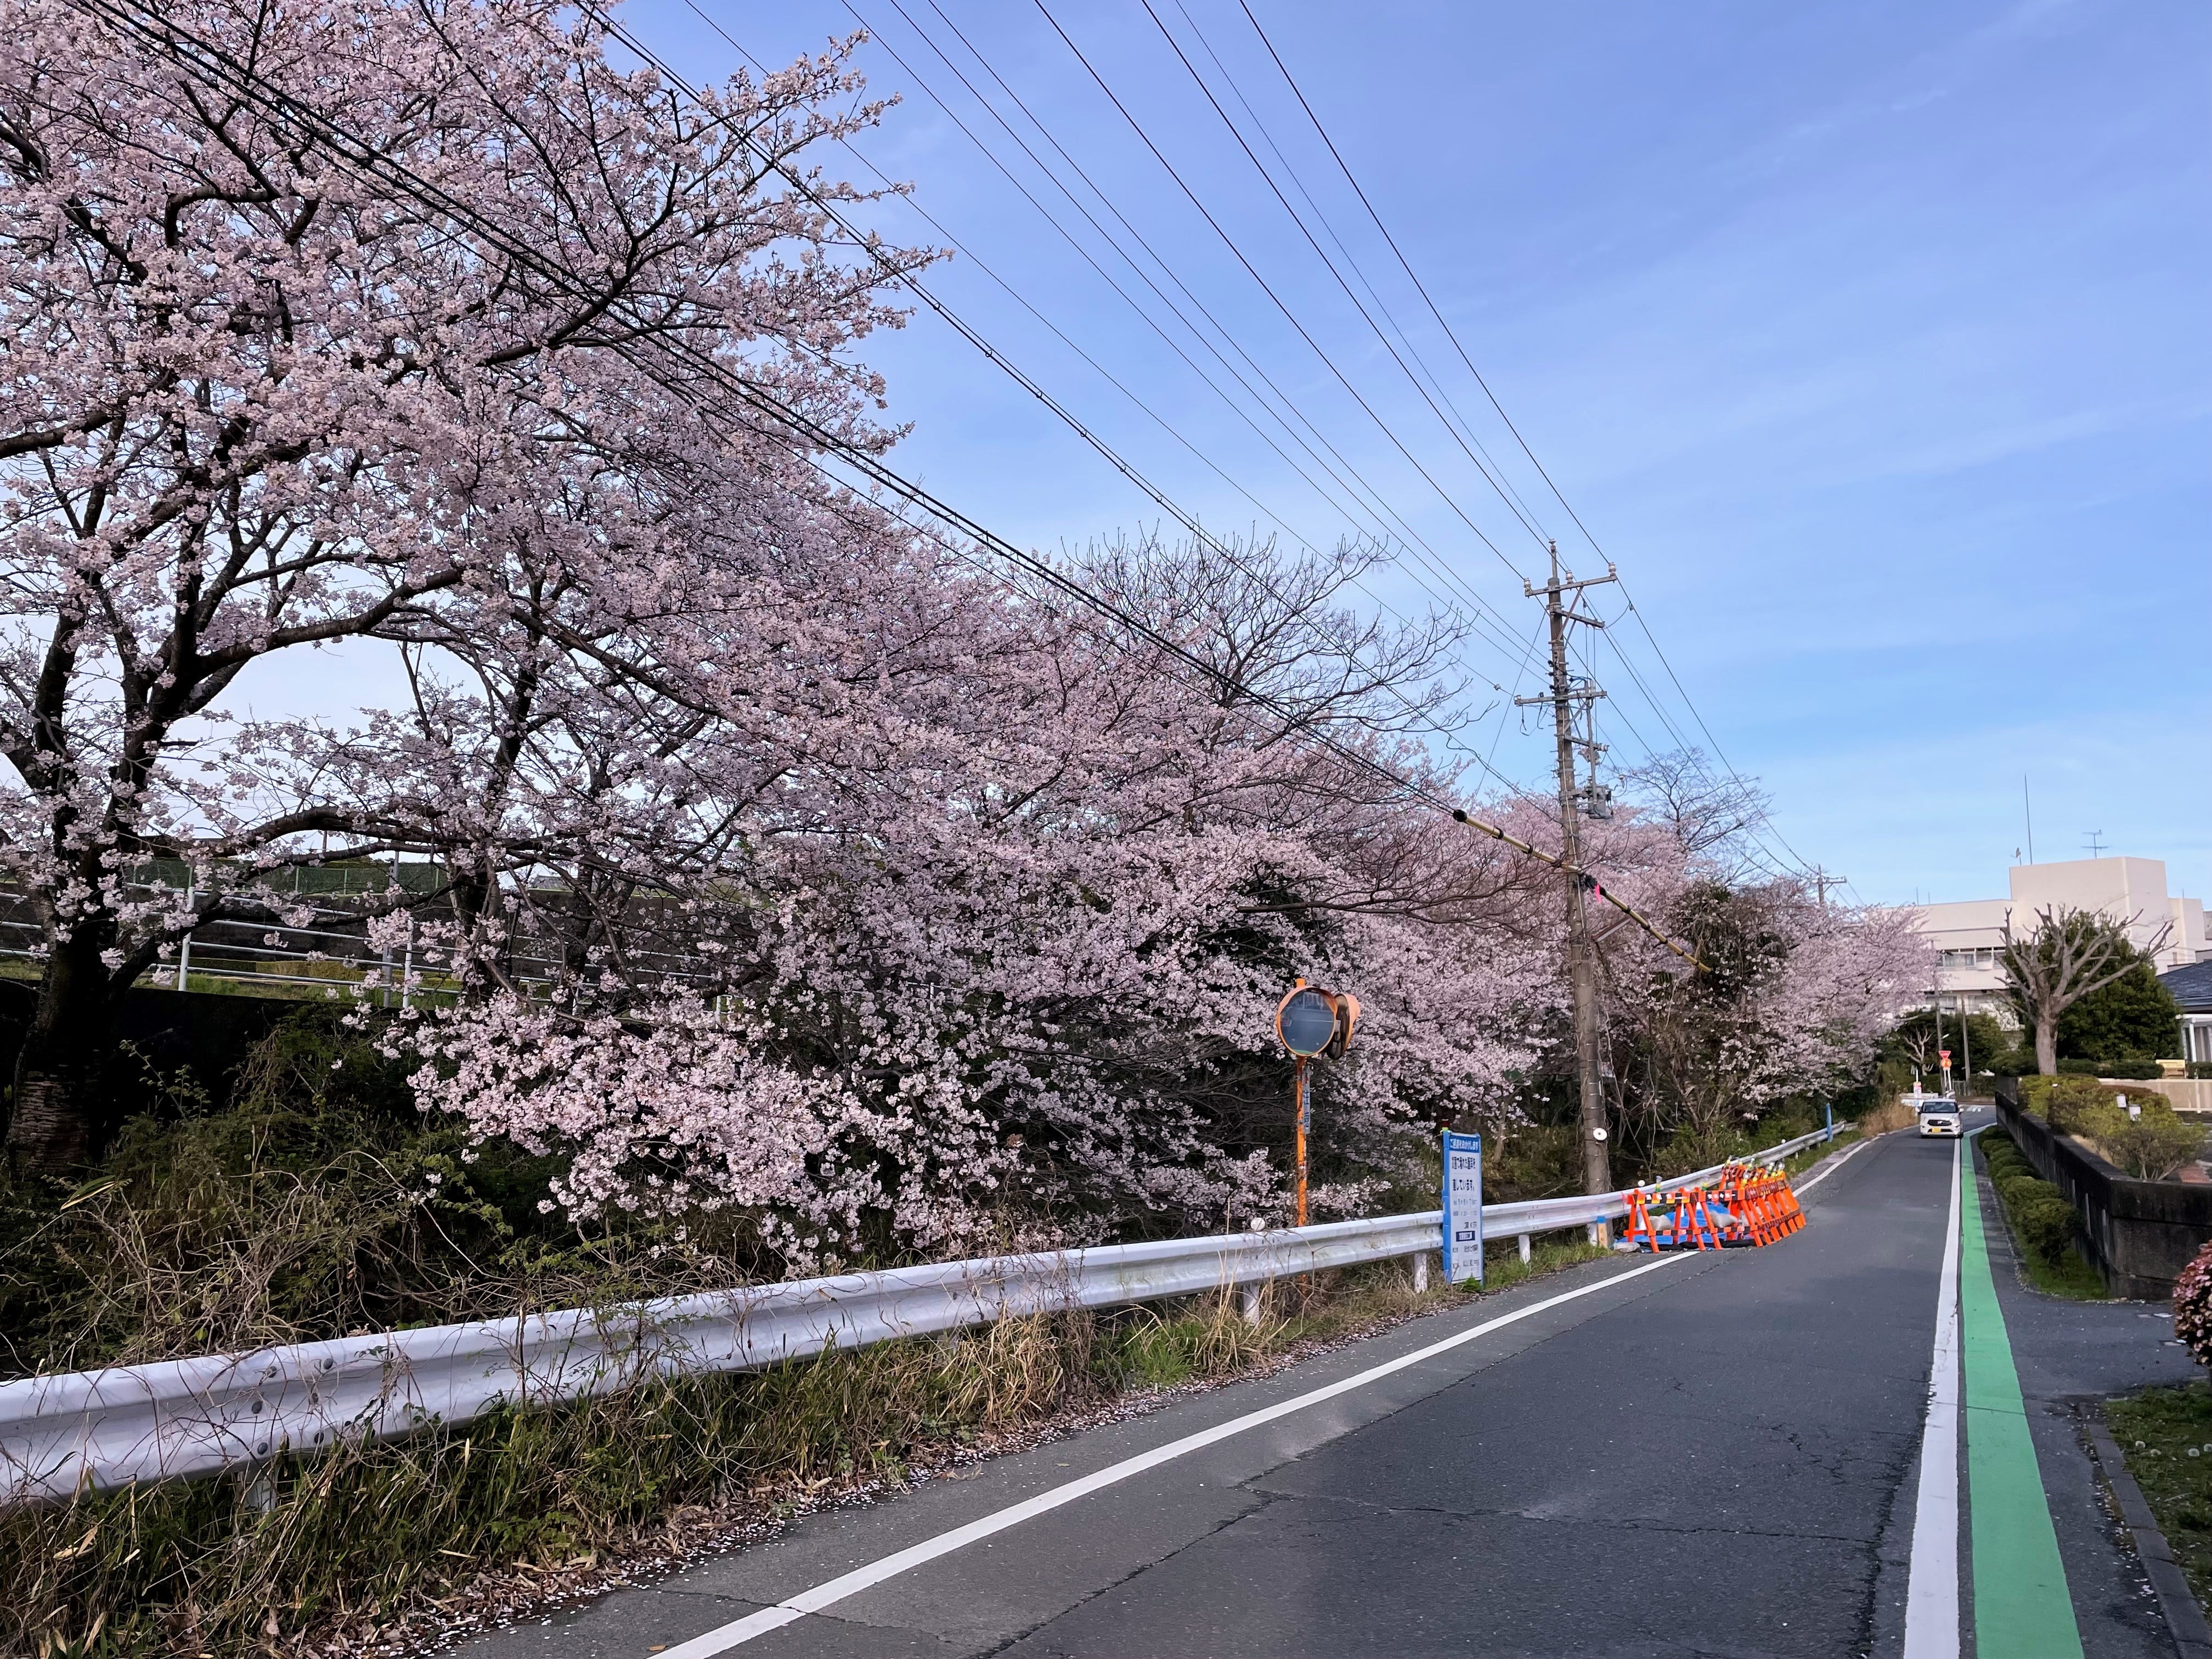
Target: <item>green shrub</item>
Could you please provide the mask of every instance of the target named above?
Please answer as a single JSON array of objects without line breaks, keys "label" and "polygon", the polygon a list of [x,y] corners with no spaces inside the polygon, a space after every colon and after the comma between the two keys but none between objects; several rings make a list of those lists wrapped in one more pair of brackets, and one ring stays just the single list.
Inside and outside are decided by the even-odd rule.
[{"label": "green shrub", "polygon": [[2043,1099],[2044,1115],[2055,1130],[2063,1133],[2093,1136],[2111,1126],[2111,1116],[2116,1110],[2112,1103],[2115,1091],[2090,1078],[2063,1075],[2051,1080]]},{"label": "green shrub", "polygon": [[[2084,1076],[2064,1075],[2021,1079],[2022,1106],[2048,1121],[2053,1129],[2087,1142],[2111,1164],[2141,1179],[2162,1180],[2201,1152],[2204,1138],[2202,1127],[2178,1116],[2170,1101],[2156,1091],[2118,1089]],[[2120,1108],[2120,1097],[2125,1096],[2135,1115]]]},{"label": "green shrub", "polygon": [[2202,1125],[2180,1118],[2163,1096],[2147,1091],[2128,1097],[2140,1115],[2131,1116],[2115,1107],[2112,1109],[2112,1128],[2096,1138],[2108,1159],[2140,1179],[2163,1180],[2198,1156],[2203,1148],[2204,1133]]},{"label": "green shrub", "polygon": [[2014,1224],[2024,1244],[2049,1265],[2056,1267],[2075,1240],[2079,1224],[2075,1208],[2054,1186],[2032,1178],[2020,1184],[2022,1189],[2012,1208]]},{"label": "green shrub", "polygon": [[2028,1161],[2009,1138],[1984,1134],[1982,1143],[1991,1182],[2022,1244],[2049,1267],[2057,1267],[2078,1235],[2079,1223],[2073,1206],[2056,1187],[2035,1176]]}]

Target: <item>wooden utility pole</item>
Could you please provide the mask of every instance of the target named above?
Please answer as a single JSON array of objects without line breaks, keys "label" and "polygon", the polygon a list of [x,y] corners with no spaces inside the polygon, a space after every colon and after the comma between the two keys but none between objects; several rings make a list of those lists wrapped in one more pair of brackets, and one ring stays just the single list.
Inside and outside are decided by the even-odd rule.
[{"label": "wooden utility pole", "polygon": [[1610,564],[1606,576],[1577,580],[1561,569],[1555,543],[1550,545],[1550,579],[1541,589],[1523,581],[1527,595],[1544,598],[1550,636],[1550,686],[1547,696],[1516,699],[1521,704],[1550,704],[1553,716],[1563,861],[1567,867],[1567,948],[1577,1051],[1582,1154],[1586,1193],[1596,1194],[1613,1190],[1601,1067],[1595,965],[1589,945],[1587,902],[1592,879],[1583,870],[1579,826],[1584,793],[1577,787],[1575,757],[1574,710],[1607,695],[1590,680],[1578,681],[1570,674],[1566,629],[1570,622],[1598,628],[1604,624],[1573,608],[1583,588],[1618,580]]}]

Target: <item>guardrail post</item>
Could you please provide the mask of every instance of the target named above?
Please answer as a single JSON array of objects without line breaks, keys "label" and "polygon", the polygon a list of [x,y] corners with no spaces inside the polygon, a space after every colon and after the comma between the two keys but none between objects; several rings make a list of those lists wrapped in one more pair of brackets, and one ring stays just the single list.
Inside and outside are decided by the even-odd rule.
[{"label": "guardrail post", "polygon": [[1526,1233],[1517,1236],[1517,1250],[1520,1261],[1525,1266],[1531,1262],[1531,1236]]},{"label": "guardrail post", "polygon": [[1257,1327],[1261,1322],[1264,1303],[1264,1285],[1258,1284],[1246,1285],[1242,1291],[1242,1313],[1244,1322],[1249,1326]]},{"label": "guardrail post", "polygon": [[1413,1261],[1413,1289],[1415,1294],[1425,1293],[1428,1287],[1430,1263],[1430,1253],[1424,1251],[1416,1255]]},{"label": "guardrail post", "polygon": [[[181,993],[188,988],[188,981],[191,929],[188,927],[179,942],[179,956],[174,989]],[[195,908],[196,901],[193,878],[188,867],[186,897],[188,912]]]},{"label": "guardrail post", "polygon": [[268,1515],[276,1505],[278,1462],[273,1459],[246,1470],[240,1481],[240,1498],[246,1509],[257,1515]]}]

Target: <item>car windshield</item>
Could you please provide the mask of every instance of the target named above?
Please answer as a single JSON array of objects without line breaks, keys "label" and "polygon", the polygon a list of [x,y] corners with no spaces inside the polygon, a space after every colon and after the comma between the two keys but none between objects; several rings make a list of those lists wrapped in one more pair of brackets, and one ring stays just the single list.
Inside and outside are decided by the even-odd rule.
[{"label": "car windshield", "polygon": [[1919,1105],[1919,1110],[1923,1114],[1954,1114],[1958,1109],[1955,1101],[1944,1099],[1924,1101]]}]

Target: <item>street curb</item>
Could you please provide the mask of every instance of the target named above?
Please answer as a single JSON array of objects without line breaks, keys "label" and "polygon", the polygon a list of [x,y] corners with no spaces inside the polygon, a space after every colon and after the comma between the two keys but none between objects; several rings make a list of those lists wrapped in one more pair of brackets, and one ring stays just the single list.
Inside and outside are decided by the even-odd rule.
[{"label": "street curb", "polygon": [[2212,1630],[2138,1486],[2127,1469],[2123,1454],[2100,1415],[2085,1415],[2084,1426],[2093,1450],[2151,1583],[2179,1659],[2212,1659]]}]

